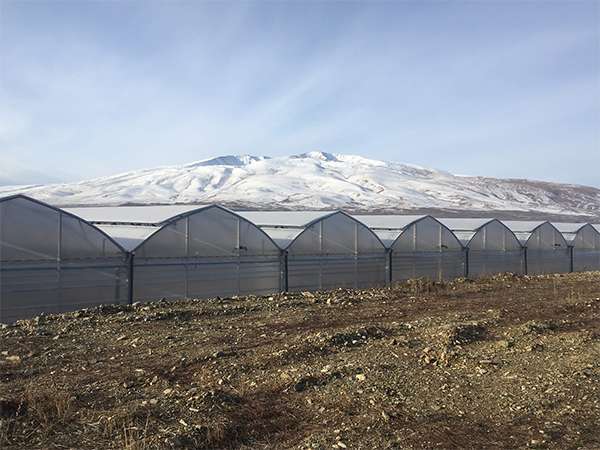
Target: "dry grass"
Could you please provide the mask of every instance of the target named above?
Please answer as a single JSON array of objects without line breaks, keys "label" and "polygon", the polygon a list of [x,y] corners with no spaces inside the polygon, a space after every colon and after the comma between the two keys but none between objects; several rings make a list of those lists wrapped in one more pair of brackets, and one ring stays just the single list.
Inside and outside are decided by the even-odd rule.
[{"label": "dry grass", "polygon": [[27,405],[28,417],[32,419],[40,428],[46,432],[50,432],[57,427],[67,427],[75,420],[76,412],[74,405],[75,398],[72,393],[61,390],[55,390],[51,387],[45,388],[31,384],[26,389],[23,398],[24,405]]},{"label": "dry grass", "polygon": [[132,423],[123,427],[123,450],[147,450],[153,448],[150,444],[148,429],[148,420],[147,420],[144,427],[141,428]]},{"label": "dry grass", "polygon": [[0,332],[0,349],[22,357],[18,364],[0,363],[0,397],[8,402],[5,416],[0,422],[0,448],[5,449],[31,448],[124,449],[270,449],[393,448],[600,448],[600,273],[539,277],[500,276],[474,281],[460,280],[444,283],[416,280],[390,288],[359,291],[341,290],[311,294],[284,294],[265,297],[146,304],[135,308],[112,308],[29,321]]}]

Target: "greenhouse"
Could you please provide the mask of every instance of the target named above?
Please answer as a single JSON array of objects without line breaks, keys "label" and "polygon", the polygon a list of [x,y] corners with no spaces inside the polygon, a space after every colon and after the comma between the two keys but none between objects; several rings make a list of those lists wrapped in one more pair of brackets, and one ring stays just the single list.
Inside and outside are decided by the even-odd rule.
[{"label": "greenhouse", "polygon": [[198,298],[252,294],[260,295],[279,292],[282,282],[282,267],[279,248],[268,235],[247,220],[232,211],[216,205],[166,205],[160,206],[84,207],[68,210],[87,219],[102,229],[132,253],[133,290],[132,301],[147,301],[155,299]]},{"label": "greenhouse", "polygon": [[285,289],[291,291],[317,290],[344,287],[362,288],[386,285],[386,248],[376,235],[362,223],[343,212],[304,211],[300,212],[280,212],[252,211],[239,213],[249,220],[255,223],[277,242],[284,252],[286,271]]},{"label": "greenhouse", "polygon": [[570,273],[571,263],[570,251],[567,243],[560,231],[547,221],[501,221],[514,233],[525,248],[525,273],[529,274]]},{"label": "greenhouse", "polygon": [[508,272],[516,274],[524,274],[524,249],[513,232],[497,219],[471,219],[452,218],[448,219],[439,219],[439,221],[449,227],[467,249],[467,276],[472,277],[477,277],[492,274]]},{"label": "greenhouse", "polygon": [[464,249],[461,243],[449,228],[431,216],[356,215],[380,237],[391,253],[390,264],[390,281],[394,282],[414,278],[423,277],[439,281],[465,276],[466,262]]},{"label": "greenhouse", "polygon": [[127,254],[121,246],[95,226],[74,215],[22,195],[0,198],[0,322],[11,322],[43,313],[60,313],[103,304],[125,304],[128,300],[128,267]]},{"label": "greenhouse", "polygon": [[600,270],[600,232],[590,224],[578,223],[552,223],[563,235],[568,244],[571,248],[572,265],[571,270],[576,272]]},{"label": "greenhouse", "polygon": [[0,198],[0,322],[8,322],[44,313],[59,313],[102,304],[121,304],[159,299],[226,297],[241,295],[266,295],[283,291],[303,291],[341,288],[368,288],[420,277],[440,281],[466,276],[474,277],[503,272],[535,274],[562,273],[573,271],[600,270],[600,225],[483,219],[436,219],[430,216],[368,215],[350,215],[342,211],[255,211],[235,212],[217,205],[110,206],[60,209],[21,195]]}]

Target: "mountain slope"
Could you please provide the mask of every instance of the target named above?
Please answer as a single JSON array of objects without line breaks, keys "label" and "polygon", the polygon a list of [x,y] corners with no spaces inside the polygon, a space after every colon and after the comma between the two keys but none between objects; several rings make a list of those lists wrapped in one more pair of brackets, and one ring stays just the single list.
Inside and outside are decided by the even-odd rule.
[{"label": "mountain slope", "polygon": [[20,192],[56,205],[164,203],[216,203],[245,208],[328,209],[341,208],[358,211],[402,211],[419,209],[448,210],[532,212],[550,214],[570,214],[598,216],[600,212],[600,189],[582,186],[524,180],[458,176],[446,172],[397,163],[372,160],[360,156],[312,152],[288,157],[224,156],[185,165],[142,170],[75,183],[20,187],[0,187],[0,195],[8,195]]}]

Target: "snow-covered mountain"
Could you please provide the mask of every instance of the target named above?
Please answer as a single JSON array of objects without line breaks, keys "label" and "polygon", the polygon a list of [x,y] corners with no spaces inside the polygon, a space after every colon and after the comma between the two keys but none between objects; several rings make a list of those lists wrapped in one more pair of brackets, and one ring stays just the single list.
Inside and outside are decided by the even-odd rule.
[{"label": "snow-covered mountain", "polygon": [[23,193],[55,205],[181,203],[220,203],[231,207],[267,209],[344,209],[358,211],[457,210],[480,211],[509,211],[554,214],[600,215],[600,189],[582,186],[524,180],[458,176],[445,172],[404,164],[368,159],[360,156],[319,152],[312,152],[288,157],[224,156],[185,165],[142,170],[74,183],[37,186],[0,187],[0,196]]}]

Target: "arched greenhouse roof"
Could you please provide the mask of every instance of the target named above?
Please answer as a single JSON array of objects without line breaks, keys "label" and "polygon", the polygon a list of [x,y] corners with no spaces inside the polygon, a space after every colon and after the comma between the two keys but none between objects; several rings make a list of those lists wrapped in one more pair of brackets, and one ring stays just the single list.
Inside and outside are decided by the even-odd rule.
[{"label": "arched greenhouse roof", "polygon": [[385,250],[385,245],[376,233],[366,224],[359,219],[343,211],[340,210],[336,211],[243,211],[239,213],[254,223],[272,237],[282,250],[288,250],[314,225],[336,216],[341,216],[359,226],[367,233],[373,237],[381,248]]},{"label": "arched greenhouse roof", "polygon": [[[69,244],[71,247],[86,244],[90,252],[90,247],[99,244],[90,242],[91,236],[85,236],[84,227],[89,229],[94,234],[110,243],[110,245],[114,247],[115,253],[126,255],[127,251],[117,240],[93,223],[73,212],[66,209],[59,208],[46,203],[23,194],[16,194],[9,196],[0,198],[0,205],[7,205],[13,202],[25,202],[47,210],[49,213],[58,214],[61,218],[61,237],[65,241],[65,245]],[[31,224],[21,223],[19,233],[22,234],[28,231],[35,231],[38,236],[42,233],[47,232],[39,223]],[[7,221],[7,217],[1,217],[6,214],[0,207],[0,221]],[[77,238],[78,234],[81,239],[77,242],[69,242]],[[62,218],[68,218],[70,223],[62,220]],[[29,245],[34,245],[36,242],[28,242]],[[78,253],[76,249],[72,248],[74,253]],[[104,252],[107,251],[103,243]],[[7,242],[2,242],[3,245],[7,245]],[[73,226],[77,223],[80,226]]]},{"label": "arched greenhouse roof", "polygon": [[376,233],[387,248],[393,248],[396,243],[408,229],[422,221],[432,221],[436,223],[448,232],[456,242],[459,247],[463,247],[462,243],[451,229],[434,217],[430,215],[356,215],[355,217],[359,219]]},{"label": "arched greenhouse roof", "polygon": [[571,223],[551,222],[562,234],[570,246],[582,246],[581,243],[585,247],[597,247],[600,240],[600,229],[595,228],[592,224],[586,223]]},{"label": "arched greenhouse roof", "polygon": [[270,236],[252,222],[236,212],[215,204],[208,205],[167,205],[133,206],[87,207],[72,208],[69,210],[86,218],[112,236],[130,251],[134,253],[160,233],[175,225],[181,220],[195,216],[211,210],[218,210],[229,216],[239,219],[263,235],[274,248],[278,249],[277,245]]},{"label": "arched greenhouse roof", "polygon": [[550,227],[562,240],[566,247],[568,244],[562,233],[549,221],[520,221],[502,220],[501,222],[507,226],[517,237],[523,246],[527,247],[529,241],[540,228],[545,227]]},{"label": "arched greenhouse roof", "polygon": [[465,247],[469,247],[472,241],[480,231],[491,224],[497,223],[498,224],[512,235],[517,243],[521,245],[520,241],[513,231],[500,220],[493,218],[440,218],[438,220],[452,230],[452,231]]},{"label": "arched greenhouse roof", "polygon": [[415,222],[423,218],[429,216],[423,215],[354,215],[354,217],[366,224],[380,239],[385,244],[386,248],[390,248],[405,228]]}]

